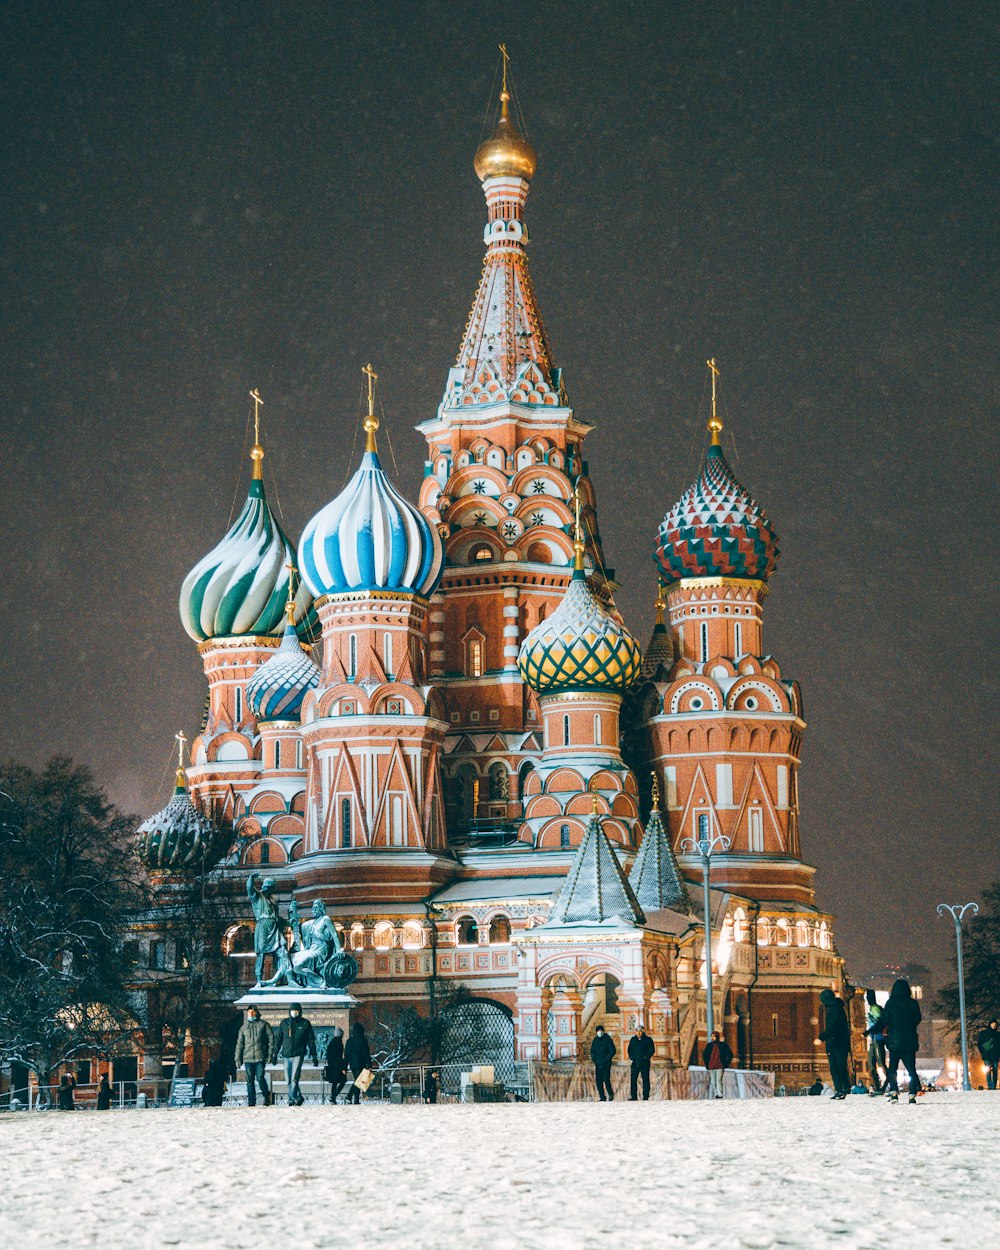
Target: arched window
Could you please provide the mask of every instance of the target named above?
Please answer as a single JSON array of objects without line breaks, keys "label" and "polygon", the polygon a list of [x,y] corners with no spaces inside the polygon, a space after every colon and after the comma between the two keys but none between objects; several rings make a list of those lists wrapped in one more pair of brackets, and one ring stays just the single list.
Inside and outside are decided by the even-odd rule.
[{"label": "arched window", "polygon": [[780,946],[789,946],[791,943],[791,935],[788,922],[785,918],[779,918],[776,924],[776,944]]},{"label": "arched window", "polygon": [[747,914],[742,907],[738,907],[735,911],[733,919],[733,939],[736,943],[748,941],[748,933]]},{"label": "arched window", "polygon": [[341,800],[341,845],[345,848],[350,848],[352,844],[352,816],[351,801],[348,797]]},{"label": "arched window", "polygon": [[281,768],[281,743],[277,739],[274,744],[274,767],[276,770]]},{"label": "arched window", "polygon": [[570,718],[568,714],[564,714],[563,719],[563,745],[570,746]]},{"label": "arched window", "polygon": [[357,672],[357,638],[355,634],[350,634],[349,639],[349,677],[353,678]]},{"label": "arched window", "polygon": [[560,828],[560,849],[569,849],[571,845],[570,829],[568,824],[563,824]]},{"label": "arched window", "polygon": [[491,547],[487,544],[479,544],[473,548],[470,554],[473,562],[480,562],[491,561],[493,558],[493,552]]},{"label": "arched window", "polygon": [[763,814],[760,807],[751,807],[748,812],[748,838],[750,852],[763,852],[764,848],[763,821]]},{"label": "arched window", "polygon": [[738,658],[742,656],[743,652],[742,645],[742,622],[736,621],[733,626],[734,648],[734,658]]},{"label": "arched window", "polygon": [[422,925],[418,922],[412,921],[405,924],[403,930],[403,947],[409,949],[418,949],[422,948],[424,940],[424,934]]},{"label": "arched window", "polygon": [[472,916],[463,916],[456,922],[456,934],[458,945],[473,945],[478,943],[478,924]]},{"label": "arched window", "polygon": [[270,844],[266,841],[261,843],[259,850],[259,863],[263,865],[270,863]]},{"label": "arched window", "polygon": [[757,944],[760,946],[767,946],[769,943],[769,929],[766,920],[758,920],[757,925]]},{"label": "arched window", "polygon": [[295,755],[295,766],[297,770],[301,770],[303,766],[303,744],[301,739],[296,740]]},{"label": "arched window", "polygon": [[809,947],[809,926],[805,921],[799,920],[796,925],[796,942],[799,947]]},{"label": "arched window", "polygon": [[364,930],[363,926],[360,922],[356,922],[351,928],[350,941],[351,948],[355,950],[362,950],[364,946]]},{"label": "arched window", "polygon": [[402,795],[390,795],[390,841],[393,846],[402,846],[404,842],[403,801]]},{"label": "arched window", "polygon": [[509,919],[505,916],[499,915],[493,917],[490,922],[489,929],[489,940],[491,944],[504,944],[510,942],[511,932],[511,925]]},{"label": "arched window", "polygon": [[376,924],[374,931],[374,945],[376,949],[384,950],[392,948],[393,942],[393,926],[388,922],[383,921]]},{"label": "arched window", "polygon": [[385,673],[387,677],[391,677],[393,670],[393,652],[392,637],[390,633],[384,634],[383,649],[383,656]]},{"label": "arched window", "polygon": [[243,719],[243,693],[241,688],[237,687],[235,691],[234,700],[235,711],[234,718],[234,726],[239,727]]},{"label": "arched window", "polygon": [[466,640],[466,675],[472,677],[482,677],[485,671],[485,638],[477,631],[473,631]]},{"label": "arched window", "polygon": [[701,654],[701,659],[703,662],[708,660],[708,626],[707,622],[702,622],[700,628]]},{"label": "arched window", "polygon": [[594,741],[595,745],[600,745],[602,740],[602,722],[600,714],[594,714]]}]

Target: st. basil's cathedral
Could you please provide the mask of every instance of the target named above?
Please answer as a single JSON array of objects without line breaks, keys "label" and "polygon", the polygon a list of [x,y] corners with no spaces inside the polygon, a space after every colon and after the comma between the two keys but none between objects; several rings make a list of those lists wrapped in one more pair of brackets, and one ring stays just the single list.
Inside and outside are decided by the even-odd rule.
[{"label": "st. basil's cathedral", "polygon": [[[780,551],[773,525],[725,460],[715,405],[701,472],[650,535],[659,583],[656,624],[644,653],[616,609],[584,444],[592,427],[575,414],[543,324],[528,269],[525,206],[537,157],[511,117],[505,83],[497,124],[473,162],[486,197],[485,261],[465,331],[436,412],[417,427],[428,445],[419,499],[406,499],[380,463],[373,369],[368,366],[364,454],[344,490],[315,513],[296,547],[280,528],[265,495],[262,446],[253,444],[247,501],[232,527],[183,580],[179,614],[200,655],[208,685],[207,711],[170,804],[141,827],[140,850],[155,883],[183,871],[222,828],[228,844],[218,872],[220,895],[233,903],[221,950],[232,971],[230,1002],[254,982],[253,937],[244,888],[251,872],[274,877],[282,907],[322,902],[361,969],[353,990],[363,1005],[391,1002],[427,1011],[444,988],[461,983],[478,998],[509,1061],[584,1059],[598,1023],[623,1047],[638,1022],[654,1037],[657,1061],[686,1067],[705,1042],[706,994],[698,838],[722,838],[710,862],[714,1015],[743,1067],[771,1068],[789,1086],[805,1084],[816,1074],[819,992],[844,980],[828,914],[818,909],[799,839],[798,767],[804,724],[800,690],[763,646],[763,610]],[[162,1041],[146,1036],[145,1075],[157,1075]],[[156,936],[150,926],[151,967],[168,967]]]}]

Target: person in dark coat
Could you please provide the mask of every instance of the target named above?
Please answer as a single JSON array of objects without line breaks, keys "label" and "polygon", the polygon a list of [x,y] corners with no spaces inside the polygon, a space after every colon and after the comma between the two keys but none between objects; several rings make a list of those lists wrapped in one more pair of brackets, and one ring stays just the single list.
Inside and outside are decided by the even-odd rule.
[{"label": "person in dark coat", "polygon": [[655,1045],[652,1039],[640,1024],[628,1044],[627,1055],[631,1062],[630,1081],[630,1100],[638,1100],[638,1084],[641,1076],[643,1088],[643,1100],[648,1100],[650,1093],[650,1064],[655,1051]]},{"label": "person in dark coat", "polygon": [[876,1095],[884,1091],[885,1083],[879,1070],[885,1072],[887,1068],[883,1015],[883,1009],[877,1002],[874,989],[868,988],[866,992],[866,1033],[869,1043],[867,1060],[869,1074],[872,1084],[872,1093]]},{"label": "person in dark coat", "polygon": [[431,1069],[426,1073],[424,1081],[422,1095],[424,1103],[432,1104],[436,1104],[437,1100],[439,1079],[439,1072],[435,1069]]},{"label": "person in dark coat", "polygon": [[612,1063],[617,1052],[616,1046],[612,1038],[607,1034],[602,1026],[598,1024],[590,1050],[590,1056],[594,1066],[597,1090],[600,1101],[614,1101],[614,1096],[611,1081],[611,1073]]},{"label": "person in dark coat", "polygon": [[[352,1027],[350,1037],[345,1047],[345,1057],[352,1074],[355,1079],[367,1068],[371,1066],[371,1053],[367,1037],[363,1025],[356,1021]],[[355,1083],[348,1092],[348,1099],[356,1105],[360,1102],[360,1091]]]},{"label": "person in dark coat", "polygon": [[247,1103],[249,1107],[255,1107],[257,1087],[262,1091],[265,1106],[269,1105],[271,1096],[266,1076],[266,1067],[274,1058],[275,1041],[273,1031],[268,1023],[262,1020],[257,1006],[249,1005],[247,1016],[238,1033],[235,1051],[235,1064],[237,1068],[244,1066],[246,1073]]},{"label": "person in dark coat", "polygon": [[922,1087],[915,1065],[918,1042],[918,1027],[922,1018],[919,1003],[912,996],[911,987],[906,979],[900,978],[894,983],[888,1000],[883,1010],[883,1021],[885,1028],[889,1062],[887,1076],[889,1092],[888,1097],[891,1102],[898,1102],[898,1066],[902,1062],[909,1075],[909,1103],[915,1104]]},{"label": "person in dark coat", "polygon": [[987,1028],[981,1031],[977,1037],[977,1045],[984,1063],[987,1067],[987,1088],[996,1091],[998,1083],[998,1066],[1000,1066],[1000,1028],[997,1020],[992,1020]]},{"label": "person in dark coat", "polygon": [[346,1065],[344,1054],[343,1029],[339,1026],[335,1026],[327,1048],[324,1073],[324,1079],[330,1083],[330,1103],[335,1103],[346,1081]]},{"label": "person in dark coat", "polygon": [[75,1079],[72,1075],[64,1074],[61,1079],[58,1094],[58,1101],[59,1109],[65,1111],[75,1111],[74,1092],[77,1083]]},{"label": "person in dark coat", "polygon": [[723,1099],[723,1082],[724,1072],[733,1061],[733,1053],[730,1047],[721,1037],[719,1032],[715,1031],[703,1052],[703,1063],[709,1075],[708,1097],[718,1099]]},{"label": "person in dark coat", "polygon": [[226,1079],[224,1067],[220,1059],[214,1059],[209,1063],[205,1076],[202,1094],[204,1106],[220,1107],[223,1105],[225,1090]]},{"label": "person in dark coat", "polygon": [[310,1022],[302,1016],[301,1004],[292,1002],[288,1015],[279,1025],[275,1035],[275,1049],[279,1058],[284,1062],[286,1077],[288,1106],[301,1106],[305,1102],[299,1083],[302,1068],[307,1054],[314,1065],[318,1063],[315,1033]]},{"label": "person in dark coat", "polygon": [[848,1058],[850,1050],[850,1028],[844,1003],[829,987],[821,992],[820,1000],[824,1007],[824,1027],[818,1036],[825,1044],[831,1075],[835,1088],[834,1099],[841,1100],[847,1097],[852,1087],[848,1071]]},{"label": "person in dark coat", "polygon": [[111,1108],[112,1090],[106,1072],[101,1078],[97,1095],[97,1110],[106,1110]]},{"label": "person in dark coat", "polygon": [[823,1092],[824,1088],[823,1082],[818,1078],[816,1078],[812,1085],[809,1086],[807,1091],[809,1096],[821,1096]]}]

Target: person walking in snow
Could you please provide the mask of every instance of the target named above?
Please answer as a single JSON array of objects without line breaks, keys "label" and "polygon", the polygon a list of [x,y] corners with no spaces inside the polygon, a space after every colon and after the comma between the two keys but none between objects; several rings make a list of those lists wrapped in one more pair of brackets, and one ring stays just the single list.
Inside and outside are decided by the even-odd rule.
[{"label": "person walking in snow", "polygon": [[307,1054],[314,1065],[318,1062],[315,1035],[311,1023],[302,1016],[301,1004],[296,1002],[291,1004],[288,1016],[280,1023],[275,1038],[275,1048],[279,1058],[283,1060],[285,1068],[288,1106],[301,1106],[305,1101],[300,1089],[299,1080],[302,1068]]},{"label": "person walking in snow", "polygon": [[439,1073],[437,1069],[431,1069],[426,1073],[423,1085],[422,1094],[422,1099],[425,1104],[437,1104]]},{"label": "person walking in snow", "polygon": [[877,1095],[884,1091],[886,1081],[881,1074],[886,1072],[887,1068],[883,1015],[883,1009],[877,1002],[874,989],[870,988],[866,990],[866,1034],[869,1042],[867,1059],[868,1071],[872,1083],[871,1094]]},{"label": "person walking in snow", "polygon": [[617,1052],[616,1046],[613,1040],[605,1031],[603,1025],[598,1025],[590,1049],[590,1056],[594,1065],[596,1086],[600,1101],[614,1101],[614,1096],[611,1081],[611,1073],[612,1063]]},{"label": "person walking in snow", "polygon": [[74,1092],[77,1083],[74,1077],[68,1074],[64,1074],[61,1079],[58,1094],[58,1105],[60,1110],[65,1111],[75,1111]]},{"label": "person walking in snow", "polygon": [[369,1043],[363,1025],[359,1022],[355,1022],[351,1030],[351,1035],[345,1047],[345,1058],[355,1080],[347,1096],[349,1100],[358,1106],[361,1092],[356,1082],[361,1073],[370,1067],[371,1061],[371,1053]]},{"label": "person walking in snow", "polygon": [[652,1038],[646,1033],[642,1025],[638,1025],[633,1036],[629,1041],[627,1049],[628,1057],[631,1062],[630,1083],[630,1101],[638,1100],[638,1084],[641,1077],[643,1088],[643,1100],[648,1100],[650,1095],[650,1064],[655,1051],[655,1045]]},{"label": "person walking in snow", "polygon": [[205,1075],[202,1094],[204,1106],[220,1107],[223,1105],[226,1079],[224,1067],[220,1059],[216,1058],[210,1061]]},{"label": "person walking in snow", "polygon": [[725,1071],[731,1063],[733,1058],[733,1052],[727,1043],[721,1039],[720,1032],[714,1031],[703,1052],[703,1063],[708,1073],[709,1080],[708,1093],[708,1098],[723,1099],[723,1080]]},{"label": "person walking in snow", "polygon": [[247,1105],[253,1108],[256,1104],[256,1086],[261,1089],[265,1106],[269,1105],[270,1095],[265,1070],[268,1063],[274,1060],[274,1035],[270,1025],[261,1019],[258,1008],[252,1004],[248,1009],[247,1017],[238,1033],[235,1052],[235,1064],[238,1069],[241,1065],[246,1069]]},{"label": "person walking in snow", "polygon": [[339,1026],[335,1026],[327,1048],[325,1060],[324,1079],[330,1083],[330,1103],[335,1103],[346,1081],[346,1065],[344,1054],[343,1029]]},{"label": "person walking in snow", "polygon": [[883,1012],[889,1058],[887,1077],[889,1102],[898,1103],[898,1066],[902,1062],[909,1076],[909,1103],[915,1104],[922,1087],[915,1065],[918,1046],[918,1027],[922,1018],[919,1003],[913,997],[908,980],[901,978],[895,981]]},{"label": "person walking in snow", "polygon": [[97,1094],[96,1110],[106,1110],[111,1108],[112,1092],[107,1073],[102,1075]]},{"label": "person walking in snow", "polygon": [[991,1020],[987,1028],[981,1031],[977,1037],[977,1045],[984,1063],[987,1067],[987,1089],[996,1090],[998,1083],[998,1066],[1000,1066],[1000,1028],[997,1020]]},{"label": "person walking in snow", "polygon": [[834,1099],[841,1100],[847,1097],[851,1088],[848,1070],[848,1057],[850,1049],[850,1029],[844,1003],[831,989],[827,988],[820,993],[820,1001],[824,1007],[824,1027],[818,1036],[825,1044],[831,1075],[835,1088]]}]

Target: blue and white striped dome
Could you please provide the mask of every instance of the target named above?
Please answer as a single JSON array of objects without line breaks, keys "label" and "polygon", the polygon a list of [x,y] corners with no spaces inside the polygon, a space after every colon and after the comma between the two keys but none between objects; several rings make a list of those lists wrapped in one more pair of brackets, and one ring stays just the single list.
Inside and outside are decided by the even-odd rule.
[{"label": "blue and white striped dome", "polygon": [[[294,550],[268,506],[261,479],[252,478],[247,500],[234,525],[215,548],[194,566],[183,582],[179,604],[181,619],[188,634],[199,643],[213,637],[240,635],[277,636],[281,631],[288,586],[287,564],[294,562]],[[301,627],[308,618],[313,619],[309,589],[301,584],[296,599],[296,623]]]},{"label": "blue and white striped dome", "polygon": [[418,510],[401,496],[388,480],[375,451],[365,451],[360,467],[340,495],[315,515],[305,528],[299,547],[299,567],[303,578],[315,596],[379,590],[430,596],[440,580],[445,555],[438,533]]},{"label": "blue and white striped dome", "polygon": [[290,720],[298,719],[302,702],[307,692],[318,684],[321,671],[301,646],[294,624],[286,624],[283,640],[277,652],[254,672],[246,687],[247,697],[257,721]]}]

